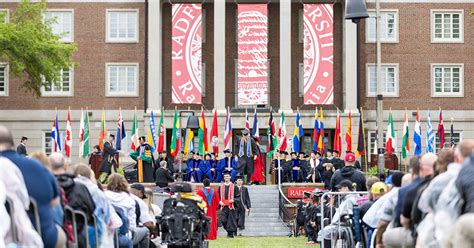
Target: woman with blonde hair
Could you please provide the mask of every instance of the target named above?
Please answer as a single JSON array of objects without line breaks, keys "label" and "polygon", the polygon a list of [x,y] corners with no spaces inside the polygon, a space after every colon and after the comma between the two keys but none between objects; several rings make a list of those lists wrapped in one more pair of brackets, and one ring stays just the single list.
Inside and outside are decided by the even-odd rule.
[{"label": "woman with blonde hair", "polygon": [[52,170],[52,168],[47,155],[43,152],[40,151],[36,151],[30,154],[30,156],[31,159],[34,159],[38,161],[42,164],[51,172]]}]

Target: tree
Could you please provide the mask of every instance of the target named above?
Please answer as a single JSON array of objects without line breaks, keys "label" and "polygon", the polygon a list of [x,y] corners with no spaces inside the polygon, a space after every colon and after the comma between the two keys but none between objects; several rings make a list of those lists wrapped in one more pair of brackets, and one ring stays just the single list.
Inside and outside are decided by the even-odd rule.
[{"label": "tree", "polygon": [[[61,69],[68,68],[73,66],[72,56],[76,49],[76,45],[72,43],[66,44],[59,41],[61,35],[54,35],[50,26],[58,20],[44,20],[43,15],[47,10],[46,5],[46,0],[42,0],[37,3],[32,3],[28,0],[22,0],[19,4],[8,22],[0,22],[0,61],[8,63],[12,75],[21,78],[22,82],[22,86],[27,92],[31,92],[36,96],[41,96],[41,87],[48,82],[59,82]],[[0,13],[0,20],[4,19]]]}]

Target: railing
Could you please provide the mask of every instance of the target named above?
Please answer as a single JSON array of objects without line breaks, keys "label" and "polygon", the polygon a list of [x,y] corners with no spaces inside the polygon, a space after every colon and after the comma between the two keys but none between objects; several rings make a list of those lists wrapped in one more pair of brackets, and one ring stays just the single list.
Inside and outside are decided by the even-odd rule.
[{"label": "railing", "polygon": [[296,205],[289,200],[284,194],[282,187],[281,179],[282,169],[280,162],[280,160],[276,160],[278,161],[278,165],[277,170],[278,178],[279,202],[279,213],[280,217],[287,225],[290,229],[293,235],[293,231],[296,225],[296,216],[288,211],[286,204],[288,204],[294,207],[296,207]]}]

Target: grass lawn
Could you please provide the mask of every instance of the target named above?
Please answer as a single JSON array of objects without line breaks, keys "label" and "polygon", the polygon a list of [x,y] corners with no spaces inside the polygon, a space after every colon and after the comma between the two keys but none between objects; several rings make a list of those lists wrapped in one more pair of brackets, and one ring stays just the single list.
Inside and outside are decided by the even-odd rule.
[{"label": "grass lawn", "polygon": [[218,239],[214,241],[209,241],[209,247],[214,248],[214,247],[223,248],[262,248],[276,248],[280,247],[285,248],[311,247],[319,248],[319,245],[305,245],[306,240],[307,241],[306,237],[301,237],[296,238],[282,237],[236,237],[231,239],[224,237],[218,237]]}]

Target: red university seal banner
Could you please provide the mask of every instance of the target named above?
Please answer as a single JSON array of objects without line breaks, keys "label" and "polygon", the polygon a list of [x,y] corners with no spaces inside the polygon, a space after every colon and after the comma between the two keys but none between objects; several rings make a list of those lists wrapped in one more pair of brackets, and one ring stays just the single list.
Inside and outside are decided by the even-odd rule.
[{"label": "red university seal banner", "polygon": [[201,4],[173,4],[172,7],[172,103],[182,103],[201,104],[201,96],[202,84],[201,80],[202,32],[202,13]]},{"label": "red university seal banner", "polygon": [[238,105],[247,105],[268,104],[268,60],[267,55],[268,33],[268,15],[267,4],[238,4],[238,67],[237,69]]},{"label": "red university seal banner", "polygon": [[304,24],[304,104],[333,104],[333,15],[333,4],[304,4],[304,16],[303,20]]}]

